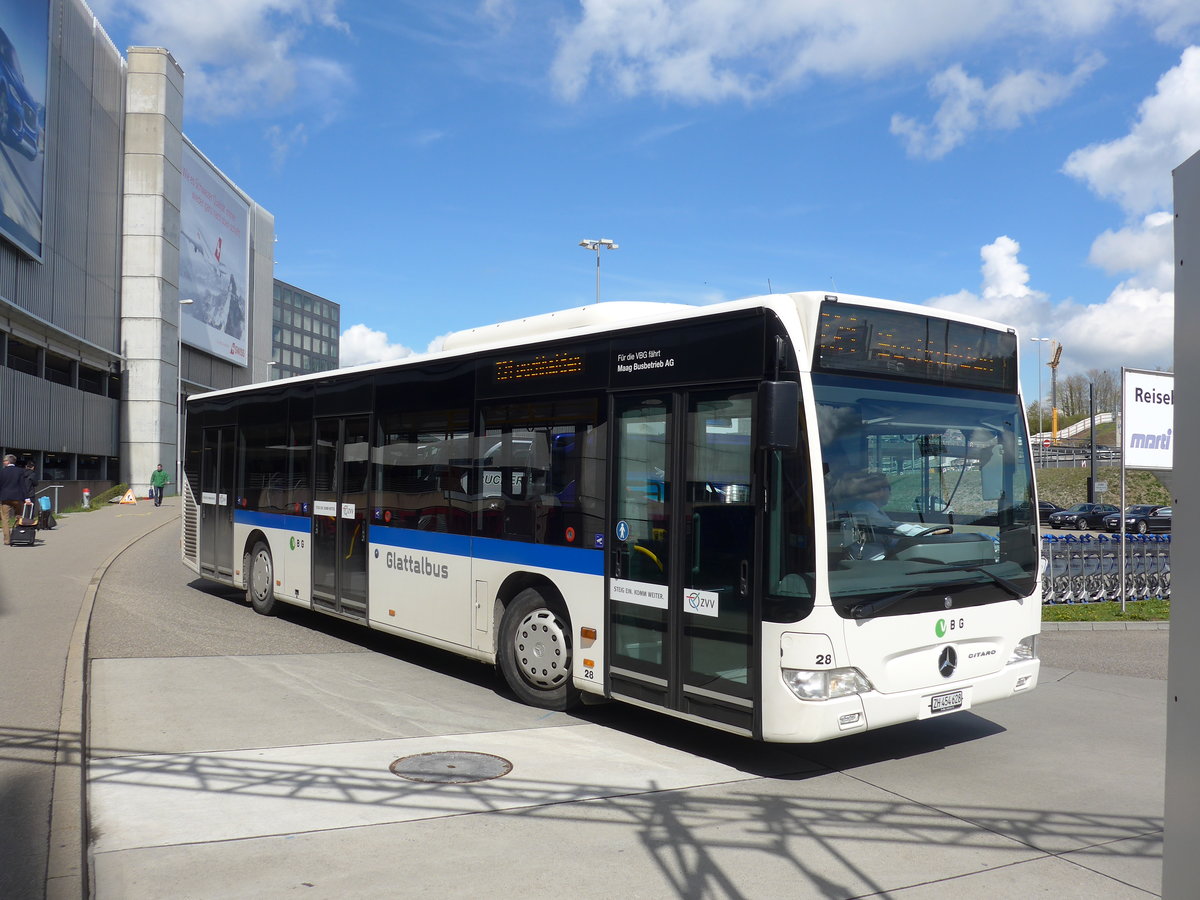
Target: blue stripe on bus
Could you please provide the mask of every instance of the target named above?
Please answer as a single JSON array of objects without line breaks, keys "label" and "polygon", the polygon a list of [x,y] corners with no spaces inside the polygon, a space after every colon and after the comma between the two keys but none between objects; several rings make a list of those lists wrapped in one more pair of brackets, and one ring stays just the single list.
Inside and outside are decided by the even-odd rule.
[{"label": "blue stripe on bus", "polygon": [[400,548],[468,557],[472,555],[472,538],[467,535],[425,531],[372,525],[369,532],[370,542]]},{"label": "blue stripe on bus", "polygon": [[487,538],[473,538],[469,536],[407,529],[373,526],[370,530],[371,543],[413,550],[442,553],[504,563],[596,575],[603,575],[603,551]]},{"label": "blue stripe on bus", "polygon": [[234,509],[234,523],[255,527],[272,528],[307,534],[311,531],[310,518],[289,515]]}]

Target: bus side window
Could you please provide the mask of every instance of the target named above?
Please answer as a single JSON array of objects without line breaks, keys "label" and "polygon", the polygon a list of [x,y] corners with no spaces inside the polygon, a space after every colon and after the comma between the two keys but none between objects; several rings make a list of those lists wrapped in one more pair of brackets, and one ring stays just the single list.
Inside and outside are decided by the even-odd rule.
[{"label": "bus side window", "polygon": [[517,402],[486,408],[483,412],[486,435],[480,438],[479,468],[482,481],[480,527],[496,529],[488,535],[506,539],[595,549],[602,540],[604,459],[601,429],[597,421],[600,404],[596,397],[554,402]]}]

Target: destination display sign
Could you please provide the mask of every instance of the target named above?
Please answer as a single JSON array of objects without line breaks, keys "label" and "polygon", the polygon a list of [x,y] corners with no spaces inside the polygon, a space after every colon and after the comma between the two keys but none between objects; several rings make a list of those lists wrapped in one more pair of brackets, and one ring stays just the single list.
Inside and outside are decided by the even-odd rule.
[{"label": "destination display sign", "polygon": [[856,373],[997,390],[1015,391],[1017,380],[1017,346],[1015,333],[932,316],[826,301],[821,308],[818,339],[813,369],[831,372]]}]

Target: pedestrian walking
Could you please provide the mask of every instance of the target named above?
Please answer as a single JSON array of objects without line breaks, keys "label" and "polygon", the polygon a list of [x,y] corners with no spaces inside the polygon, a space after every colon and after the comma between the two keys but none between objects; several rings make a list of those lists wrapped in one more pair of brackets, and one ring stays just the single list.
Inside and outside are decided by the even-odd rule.
[{"label": "pedestrian walking", "polygon": [[14,521],[20,519],[24,502],[30,498],[27,488],[28,478],[25,470],[17,466],[17,457],[11,453],[3,457],[3,464],[0,468],[0,526],[2,526],[4,545],[11,545],[11,532]]},{"label": "pedestrian walking", "polygon": [[164,486],[168,483],[168,473],[164,472],[161,462],[151,476],[151,494],[154,500],[154,505],[159,508],[162,502],[164,491]]},{"label": "pedestrian walking", "polygon": [[39,482],[36,473],[36,464],[31,460],[27,460],[24,466],[26,483],[26,497],[33,497]]}]

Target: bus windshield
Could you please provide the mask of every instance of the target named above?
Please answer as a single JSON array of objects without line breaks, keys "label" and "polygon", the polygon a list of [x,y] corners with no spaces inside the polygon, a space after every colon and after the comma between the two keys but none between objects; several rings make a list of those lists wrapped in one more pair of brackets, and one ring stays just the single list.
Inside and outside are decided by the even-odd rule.
[{"label": "bus windshield", "polygon": [[1029,516],[1032,476],[1021,408],[1016,394],[831,375],[813,375],[825,486],[829,593],[840,613],[857,618],[975,605],[1027,596],[1033,589],[1036,573],[1036,524]]}]

